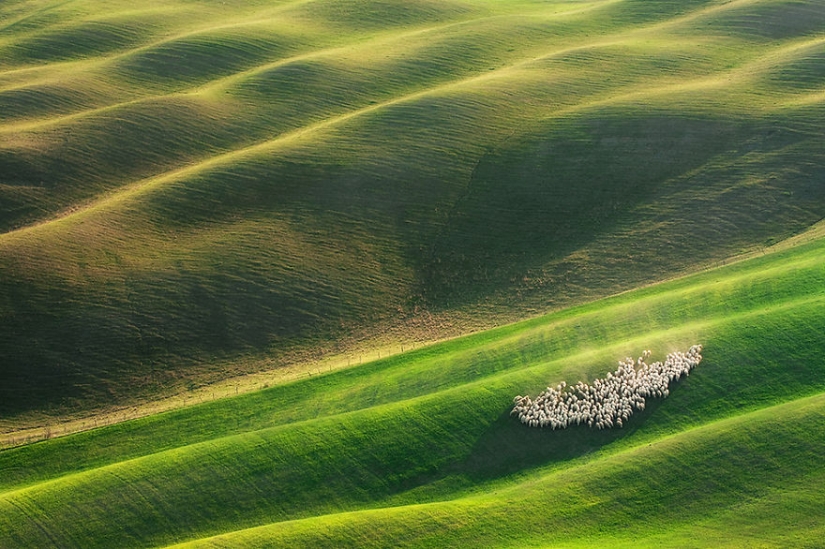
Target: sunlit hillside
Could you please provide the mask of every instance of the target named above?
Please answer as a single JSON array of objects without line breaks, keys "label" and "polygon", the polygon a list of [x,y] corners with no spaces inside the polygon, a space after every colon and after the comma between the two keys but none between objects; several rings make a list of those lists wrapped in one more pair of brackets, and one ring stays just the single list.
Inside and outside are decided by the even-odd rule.
[{"label": "sunlit hillside", "polygon": [[755,251],[804,229],[823,216],[822,151],[825,13],[816,2],[766,0],[541,2],[323,0],[287,2],[76,2],[6,1],[0,8],[0,342],[3,356],[1,413],[5,430],[51,417],[150,399],[243,373],[367,346],[371,340],[429,340],[552,310],[715,264],[735,254]]},{"label": "sunlit hillside", "polygon": [[[825,295],[825,238],[820,236],[740,263],[393,357],[241,395],[0,452],[0,547],[166,547],[180,543],[196,547],[816,547],[825,529],[822,453],[825,449]],[[655,399],[621,429],[596,430],[577,425],[561,431],[528,428],[509,414],[514,394],[536,394],[549,384],[593,379],[613,370],[616,359],[652,348],[656,358],[696,342],[704,344],[704,359],[688,377],[675,384],[668,399]]]},{"label": "sunlit hillside", "polygon": [[[0,548],[365,547],[819,547],[825,530],[825,152],[825,5],[815,0],[7,0],[0,3]],[[619,360],[653,350],[653,360],[702,343],[702,363],[615,429],[531,429],[511,414],[515,395],[536,395],[552,385],[605,378]]]},{"label": "sunlit hillside", "polygon": [[232,376],[385,342],[430,340],[545,312],[705,267],[736,254],[755,251],[800,231],[822,217],[825,12],[816,1],[443,1],[347,0],[215,2],[33,1],[4,2],[0,10],[0,348],[3,359],[0,411],[5,429],[54,417],[150,399]]}]

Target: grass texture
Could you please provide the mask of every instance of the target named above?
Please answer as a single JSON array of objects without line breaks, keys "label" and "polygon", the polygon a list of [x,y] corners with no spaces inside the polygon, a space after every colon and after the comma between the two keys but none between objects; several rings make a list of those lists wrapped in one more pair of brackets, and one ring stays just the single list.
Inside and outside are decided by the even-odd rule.
[{"label": "grass texture", "polygon": [[[825,12],[815,0],[510,0],[262,0],[234,1],[11,0],[0,4],[0,428],[3,432],[147,401],[212,382],[331,353],[351,354],[382,341],[433,340],[472,328],[495,327],[390,357],[0,452],[0,547],[814,547],[821,543],[825,444],[825,276],[823,120],[825,101]],[[614,369],[616,360],[651,347],[654,359],[701,342],[705,359],[689,377],[618,430],[529,430],[508,414],[515,394],[536,394],[549,384],[592,380]]]},{"label": "grass texture", "polygon": [[[3,546],[160,547],[181,543],[209,547],[317,546],[326,547],[528,546],[677,545],[777,546],[815,544],[822,530],[821,456],[825,439],[825,297],[825,239],[820,238],[739,263],[381,360],[247,394],[0,452],[0,542]],[[705,344],[704,360],[670,395],[630,419],[626,428],[602,431],[579,427],[555,431],[526,428],[509,414],[514,394],[536,393],[550,383],[593,379],[614,368],[615,359],[651,347],[657,356],[695,342]]]},{"label": "grass texture", "polygon": [[0,420],[4,431],[164,396],[233,376],[386,341],[432,340],[566,307],[716,264],[732,255],[759,250],[803,230],[823,217],[822,150],[825,17],[816,1],[739,0],[544,2],[345,0],[226,2],[3,2],[0,19]]}]

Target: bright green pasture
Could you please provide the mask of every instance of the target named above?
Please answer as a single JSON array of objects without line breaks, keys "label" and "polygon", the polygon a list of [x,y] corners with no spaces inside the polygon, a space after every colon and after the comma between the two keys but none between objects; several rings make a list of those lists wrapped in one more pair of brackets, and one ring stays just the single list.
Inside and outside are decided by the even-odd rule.
[{"label": "bright green pasture", "polygon": [[[758,537],[781,544],[789,536],[810,536],[802,526],[774,534],[756,510],[780,497],[785,519],[820,502],[821,453],[825,354],[824,240],[818,240],[715,270],[383,360],[241,396],[2,452],[3,488],[0,499],[3,545],[157,546],[238,531],[207,543],[257,546],[262,543],[335,546],[386,545],[541,544],[646,536],[721,535],[719,517],[732,516]],[[597,377],[613,367],[617,358],[651,347],[657,355],[698,342],[705,344],[704,361],[672,394],[632,419],[626,429],[602,432],[577,427],[559,432],[528,429],[508,415],[514,394],[537,394],[546,384]]]},{"label": "bright green pasture", "polygon": [[268,525],[180,545],[174,547],[281,547],[291,545],[321,547],[428,547],[463,546],[516,547],[743,547],[816,546],[825,527],[819,510],[825,501],[821,486],[824,478],[819,461],[825,416],[823,394],[718,422],[628,450],[498,489],[490,493],[441,502],[344,513]]}]

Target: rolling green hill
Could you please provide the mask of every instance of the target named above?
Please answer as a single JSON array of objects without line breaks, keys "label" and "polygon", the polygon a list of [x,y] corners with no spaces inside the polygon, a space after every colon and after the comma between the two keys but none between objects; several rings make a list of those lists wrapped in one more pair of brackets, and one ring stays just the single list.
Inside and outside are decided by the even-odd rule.
[{"label": "rolling green hill", "polygon": [[435,339],[551,311],[715,264],[732,255],[755,251],[805,229],[823,216],[822,123],[825,16],[817,2],[749,0],[542,2],[339,0],[240,2],[32,2],[5,2],[0,10],[0,348],[3,359],[0,410],[4,430],[151,399],[236,375],[388,342]]},{"label": "rolling green hill", "polygon": [[[292,367],[297,375],[264,388],[0,451],[0,547],[789,547],[816,547],[825,532],[825,468],[825,232],[825,10],[817,0],[145,0],[9,0],[0,4],[0,433],[7,442],[24,429],[120,410],[120,421],[164,397],[235,380],[248,374]],[[705,358],[692,374],[621,429],[551,431],[525,428],[509,414],[515,394],[536,394],[549,384],[594,379],[613,369],[617,360],[651,347],[656,358],[702,342]],[[364,352],[413,342],[415,350],[362,362]],[[348,365],[320,373],[311,362],[331,355]]]},{"label": "rolling green hill", "polygon": [[[825,432],[825,294],[825,239],[819,238],[736,264],[385,359],[251,393],[0,452],[0,546],[158,547],[183,542],[206,546],[556,546],[606,544],[737,546],[756,540],[767,546],[815,544],[824,527],[821,455]],[[603,376],[617,358],[649,346],[659,355],[694,342],[705,344],[704,361],[663,400],[656,401],[621,429],[598,431],[581,427],[553,431],[526,428],[508,414],[514,394],[535,394],[547,384]]]}]

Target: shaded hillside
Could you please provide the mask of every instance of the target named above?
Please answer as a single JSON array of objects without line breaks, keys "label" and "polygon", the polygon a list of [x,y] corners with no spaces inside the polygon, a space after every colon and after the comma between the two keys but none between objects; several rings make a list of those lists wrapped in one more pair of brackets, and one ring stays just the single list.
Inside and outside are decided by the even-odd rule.
[{"label": "shaded hillside", "polygon": [[[721,268],[371,363],[201,405],[0,452],[0,545],[7,547],[159,547],[183,543],[205,547],[577,546],[738,545],[755,542],[768,546],[815,545],[823,529],[822,453],[825,430],[824,328],[825,239],[819,239]],[[704,344],[704,359],[689,376],[675,384],[668,399],[654,400],[621,429],[600,431],[582,426],[556,431],[528,428],[509,415],[514,394],[536,394],[549,384],[595,379],[614,369],[616,359],[651,347],[655,358],[697,342]]]},{"label": "shaded hillside", "polygon": [[463,327],[482,326],[585,301],[668,277],[782,240],[821,219],[825,200],[823,183],[822,86],[825,16],[817,2],[750,0],[540,2],[344,0],[231,2],[106,2],[86,0],[68,3],[12,2],[0,7],[0,303],[0,414],[8,426],[21,426],[37,413],[61,414],[148,398],[252,370],[264,356],[277,363],[344,348],[398,326],[409,337],[438,338],[456,318]]}]

